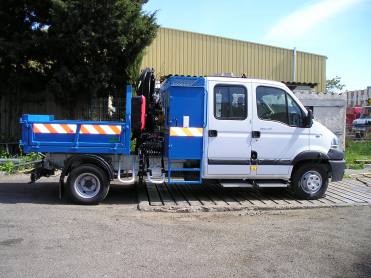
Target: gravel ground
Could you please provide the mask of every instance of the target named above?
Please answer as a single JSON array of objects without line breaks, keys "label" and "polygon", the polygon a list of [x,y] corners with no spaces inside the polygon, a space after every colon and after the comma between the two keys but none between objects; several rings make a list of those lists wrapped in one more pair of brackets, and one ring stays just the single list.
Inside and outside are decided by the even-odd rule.
[{"label": "gravel ground", "polygon": [[0,277],[182,277],[364,277],[371,277],[371,207],[356,207],[258,212],[200,213],[175,214],[164,213],[142,212],[137,210],[136,190],[132,187],[114,186],[107,200],[102,205],[90,207],[71,205],[58,200],[58,188],[56,183],[50,183],[45,179],[34,185],[24,183],[25,179],[21,177],[8,178],[0,177]]}]

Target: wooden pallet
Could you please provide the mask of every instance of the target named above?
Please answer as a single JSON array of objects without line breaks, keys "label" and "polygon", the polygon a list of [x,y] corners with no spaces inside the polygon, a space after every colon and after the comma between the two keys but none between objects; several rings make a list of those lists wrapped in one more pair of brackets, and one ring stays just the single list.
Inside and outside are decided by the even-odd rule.
[{"label": "wooden pallet", "polygon": [[169,185],[165,184],[157,185],[147,183],[146,186],[138,187],[139,209],[146,211],[193,212],[194,211],[229,211],[263,209],[281,209],[312,208],[346,206],[371,205],[371,188],[364,183],[353,179],[346,179],[339,182],[330,183],[327,191],[325,197],[317,200],[304,200],[298,199],[287,190],[281,188],[260,190],[253,188],[224,188],[214,185]]}]

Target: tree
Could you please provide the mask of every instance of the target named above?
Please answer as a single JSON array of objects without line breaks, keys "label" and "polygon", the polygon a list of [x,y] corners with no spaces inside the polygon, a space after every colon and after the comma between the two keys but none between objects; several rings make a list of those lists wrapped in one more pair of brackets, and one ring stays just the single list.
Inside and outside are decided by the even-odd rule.
[{"label": "tree", "polygon": [[48,56],[45,50],[46,34],[42,29],[49,21],[49,15],[50,3],[46,1],[34,0],[36,1],[20,1],[2,0],[0,4],[0,96],[7,94],[13,94],[20,91],[34,92],[42,90],[45,86],[46,81],[43,72],[42,66],[48,63]]},{"label": "tree", "polygon": [[40,92],[49,95],[53,94],[62,103],[71,109],[83,101],[85,102],[95,96],[106,96],[124,88],[124,84],[135,80],[138,74],[143,49],[151,43],[155,36],[158,27],[155,21],[155,13],[147,14],[142,11],[142,5],[147,1],[143,0],[53,0],[49,1],[37,0],[30,1],[24,0],[17,1],[7,0],[2,0],[0,6],[0,81],[2,88],[2,94],[12,94],[15,90],[23,92],[25,97],[29,96],[33,98]]},{"label": "tree", "polygon": [[333,93],[337,92],[342,90],[345,86],[344,84],[341,84],[341,77],[337,76],[336,77],[328,80],[326,80],[326,92]]}]

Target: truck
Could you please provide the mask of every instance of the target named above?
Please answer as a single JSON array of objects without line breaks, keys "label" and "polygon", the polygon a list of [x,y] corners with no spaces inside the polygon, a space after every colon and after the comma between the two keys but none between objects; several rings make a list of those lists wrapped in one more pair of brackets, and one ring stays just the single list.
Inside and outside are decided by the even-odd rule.
[{"label": "truck", "polygon": [[354,107],[347,107],[346,110],[346,126],[347,132],[352,132],[353,126],[353,121],[359,118],[362,112],[362,107],[356,106]]},{"label": "truck", "polygon": [[51,115],[23,115],[20,121],[22,125],[22,138],[20,144],[25,153],[36,152],[44,154],[43,163],[30,174],[33,182],[43,176],[50,176],[57,170],[61,170],[59,188],[60,196],[66,196],[73,202],[81,204],[97,204],[107,197],[111,181],[117,180],[124,184],[141,184],[145,183],[174,185],[195,184],[201,185],[211,183],[224,187],[285,188],[301,199],[317,199],[324,196],[330,179],[337,182],[342,179],[345,167],[344,155],[336,135],[314,119],[311,110],[307,110],[285,84],[275,81],[246,78],[211,76],[206,77],[188,76],[170,76],[157,88],[153,69],[147,69],[142,72],[134,97],[132,85],[126,88],[125,118],[121,121],[93,121],[57,120]]},{"label": "truck", "polygon": [[371,130],[371,106],[365,106],[361,108],[361,112],[359,117],[352,122],[352,130],[354,133],[356,138],[367,138],[369,133]]}]

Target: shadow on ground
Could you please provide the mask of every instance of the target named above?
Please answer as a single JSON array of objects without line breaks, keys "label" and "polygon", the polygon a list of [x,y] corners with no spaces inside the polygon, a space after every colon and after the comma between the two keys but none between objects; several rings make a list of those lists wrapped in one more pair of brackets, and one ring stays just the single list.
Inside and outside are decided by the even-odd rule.
[{"label": "shadow on ground", "polygon": [[[55,181],[49,182],[46,178],[33,184],[29,184],[26,180],[21,182],[17,181],[2,181],[0,178],[0,203],[7,204],[24,203],[47,204],[72,204],[65,198],[59,199],[59,184]],[[109,193],[106,198],[101,204],[137,204],[137,198],[135,186],[125,186],[116,184],[112,184]]]}]

